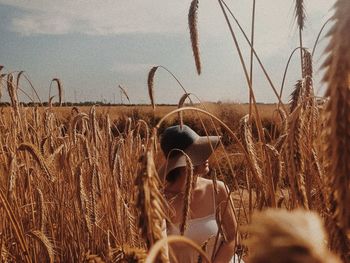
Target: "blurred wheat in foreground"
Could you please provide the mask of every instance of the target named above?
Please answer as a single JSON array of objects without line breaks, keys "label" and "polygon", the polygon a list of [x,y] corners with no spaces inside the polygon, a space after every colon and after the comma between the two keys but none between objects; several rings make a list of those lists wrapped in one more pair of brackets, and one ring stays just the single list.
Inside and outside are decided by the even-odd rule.
[{"label": "blurred wheat in foreground", "polygon": [[267,209],[266,211],[253,214],[252,223],[247,229],[251,235],[250,239],[247,241],[250,253],[249,263],[261,263],[265,262],[276,263],[336,263],[340,262],[336,257],[329,252],[326,246],[326,235],[320,218],[316,213],[302,210],[295,210],[291,212],[284,210]]}]

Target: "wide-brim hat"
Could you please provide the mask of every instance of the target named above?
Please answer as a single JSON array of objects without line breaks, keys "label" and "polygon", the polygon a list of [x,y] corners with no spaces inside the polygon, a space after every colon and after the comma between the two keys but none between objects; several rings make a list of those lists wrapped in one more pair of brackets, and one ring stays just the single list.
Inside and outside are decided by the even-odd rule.
[{"label": "wide-brim hat", "polygon": [[167,128],[164,132],[161,137],[161,147],[164,154],[167,159],[166,160],[161,167],[158,172],[161,178],[165,178],[168,173],[172,170],[179,167],[185,167],[187,164],[187,159],[186,154],[190,159],[193,166],[197,166],[203,164],[210,156],[214,152],[217,147],[220,140],[220,136],[201,136],[199,135],[189,127],[186,125],[175,125]]}]

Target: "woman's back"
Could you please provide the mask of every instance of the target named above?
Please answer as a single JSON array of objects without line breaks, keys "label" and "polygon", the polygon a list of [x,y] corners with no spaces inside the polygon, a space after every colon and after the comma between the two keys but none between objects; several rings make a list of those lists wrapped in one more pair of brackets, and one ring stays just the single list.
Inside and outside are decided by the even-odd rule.
[{"label": "woman's back", "polygon": [[[219,235],[219,228],[216,219],[216,215],[217,199],[216,201],[214,186],[211,180],[209,180],[202,178],[198,178],[198,182],[199,188],[195,194],[200,195],[201,199],[192,198],[195,200],[199,200],[201,202],[191,203],[192,217],[188,220],[186,229],[184,233],[184,236],[189,238],[195,242],[205,250],[209,257],[212,257],[213,252],[215,254],[223,239],[221,235]],[[191,248],[185,245],[173,245],[171,248],[178,262],[198,262],[198,253]],[[168,235],[180,235],[180,222],[168,225]],[[179,206],[175,211],[182,211]],[[193,216],[194,215],[199,215],[199,217]],[[202,214],[206,212],[206,216]]]}]

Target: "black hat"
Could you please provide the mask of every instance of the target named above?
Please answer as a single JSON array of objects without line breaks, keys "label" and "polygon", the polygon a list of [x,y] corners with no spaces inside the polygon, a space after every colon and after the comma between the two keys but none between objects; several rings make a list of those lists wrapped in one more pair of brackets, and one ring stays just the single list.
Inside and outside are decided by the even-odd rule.
[{"label": "black hat", "polygon": [[164,154],[167,159],[167,163],[163,164],[160,170],[160,175],[165,176],[172,170],[178,167],[186,167],[186,157],[183,152],[187,154],[191,160],[193,165],[196,166],[202,164],[209,158],[212,153],[216,148],[220,139],[220,136],[201,136],[199,135],[189,127],[186,125],[177,125],[166,128],[163,133],[160,140],[161,148]]}]

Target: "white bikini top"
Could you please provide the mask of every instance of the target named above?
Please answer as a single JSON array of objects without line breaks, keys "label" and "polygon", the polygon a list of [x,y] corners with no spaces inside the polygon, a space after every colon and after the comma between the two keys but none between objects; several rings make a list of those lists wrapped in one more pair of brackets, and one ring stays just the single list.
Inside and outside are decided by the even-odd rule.
[{"label": "white bikini top", "polygon": [[[201,246],[202,245],[210,238],[216,236],[218,232],[218,227],[215,216],[215,213],[214,213],[207,216],[199,218],[189,219],[188,221],[187,228],[185,231],[184,236],[185,236],[191,239]],[[180,235],[179,224],[175,224],[177,225],[173,225],[169,226],[168,231],[167,230],[168,235]]]},{"label": "white bikini top", "polygon": [[[219,239],[216,242],[216,237],[218,233],[218,226],[215,213],[216,209],[216,201],[214,189],[214,185],[212,190],[213,194],[213,210],[212,214],[203,217],[191,219],[188,220],[187,228],[184,233],[184,236],[189,238],[196,242],[201,247],[207,242],[205,250],[210,259],[214,253],[215,254],[223,239],[221,235],[219,235]],[[177,258],[175,262],[184,263],[197,263],[199,254],[193,249],[188,247],[187,245],[177,245],[171,245],[171,251],[169,252],[171,263],[172,261],[171,253]],[[179,224],[172,224],[167,227],[167,235],[180,235]],[[244,261],[239,259],[236,253],[228,263],[244,263]]]}]

